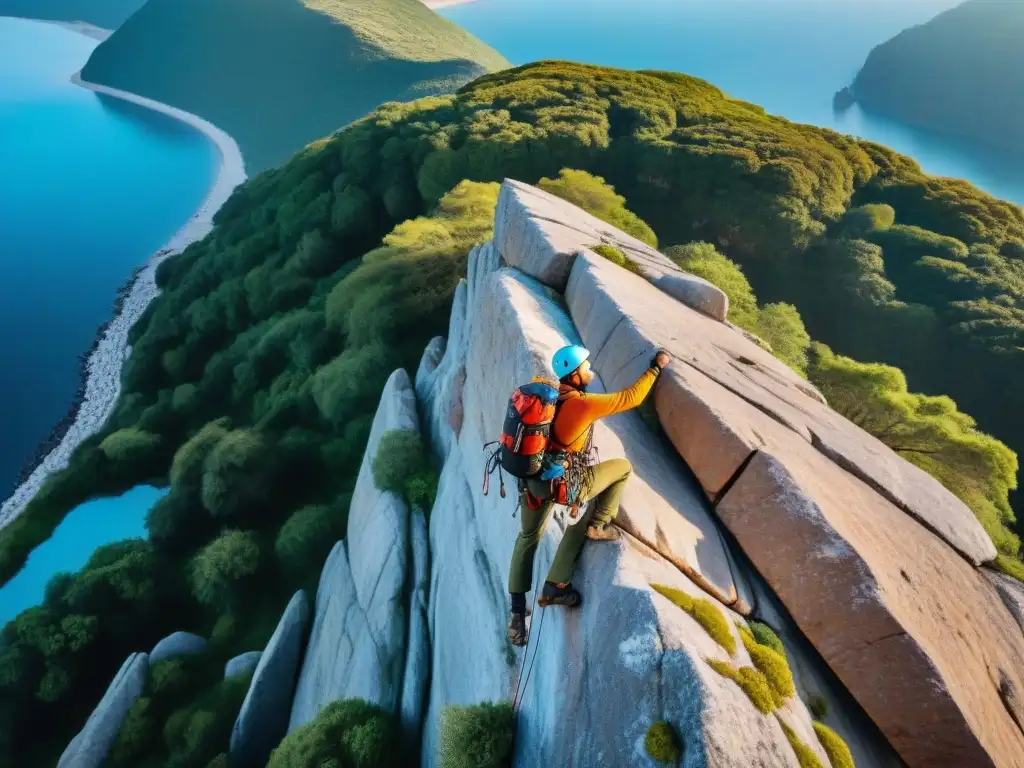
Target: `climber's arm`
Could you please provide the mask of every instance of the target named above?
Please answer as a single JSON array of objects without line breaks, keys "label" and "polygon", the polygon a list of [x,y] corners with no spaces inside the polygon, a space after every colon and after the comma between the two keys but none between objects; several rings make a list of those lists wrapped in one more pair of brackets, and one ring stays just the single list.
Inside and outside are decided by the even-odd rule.
[{"label": "climber's arm", "polygon": [[600,418],[632,409],[640,405],[648,394],[656,381],[660,371],[654,366],[645,371],[635,383],[627,389],[618,392],[606,394],[587,394],[582,397],[583,404],[588,421],[594,421]]}]

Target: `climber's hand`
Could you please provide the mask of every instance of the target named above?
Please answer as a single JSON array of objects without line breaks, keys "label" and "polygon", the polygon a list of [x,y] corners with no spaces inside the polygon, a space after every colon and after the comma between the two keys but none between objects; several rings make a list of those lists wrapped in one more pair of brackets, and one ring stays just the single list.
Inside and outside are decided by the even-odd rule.
[{"label": "climber's hand", "polygon": [[655,367],[661,370],[668,368],[671,362],[671,356],[664,350],[659,350],[652,362],[652,367]]}]

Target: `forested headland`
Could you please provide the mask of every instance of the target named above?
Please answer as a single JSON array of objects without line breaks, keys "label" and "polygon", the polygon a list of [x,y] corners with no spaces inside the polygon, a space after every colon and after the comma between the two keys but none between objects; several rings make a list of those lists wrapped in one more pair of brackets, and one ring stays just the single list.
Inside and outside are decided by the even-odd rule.
[{"label": "forested headland", "polygon": [[[313,587],[330,546],[343,534],[349,500],[381,387],[395,367],[415,369],[427,341],[446,331],[451,300],[471,247],[490,238],[498,182],[506,176],[537,184],[658,245],[682,266],[720,285],[732,297],[731,321],[763,337],[775,354],[818,385],[837,409],[946,484],[975,511],[1000,549],[1003,568],[1022,573],[1009,493],[1016,483],[1016,449],[1024,443],[1022,396],[1012,385],[1021,369],[1024,320],[1024,212],[962,182],[926,177],[912,161],[879,146],[766,115],[758,106],[730,99],[708,83],[683,75],[543,62],[482,77],[452,95],[387,105],[242,185],[218,213],[212,234],[161,266],[157,277],[162,293],[135,327],[119,404],[103,431],[80,446],[67,470],[53,476],[19,519],[0,532],[0,574],[6,582],[74,505],[90,497],[156,481],[171,487],[146,520],[149,538],[103,547],[80,573],[54,577],[43,605],[24,612],[0,634],[0,764],[51,766],[129,651],[145,649],[174,629],[213,638],[203,658],[151,673],[147,695],[133,709],[112,756],[115,766],[206,765],[223,751],[240,695],[210,670],[237,653],[261,647],[297,586]],[[420,479],[408,493],[431,494],[429,462],[409,469]],[[49,742],[33,741],[28,723],[47,722]]]}]

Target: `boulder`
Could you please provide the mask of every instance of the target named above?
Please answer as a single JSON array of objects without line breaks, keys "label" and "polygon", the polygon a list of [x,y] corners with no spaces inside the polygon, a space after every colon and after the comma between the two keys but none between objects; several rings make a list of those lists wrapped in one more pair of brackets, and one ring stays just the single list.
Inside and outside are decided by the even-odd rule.
[{"label": "boulder", "polygon": [[[656,437],[640,423],[616,424],[596,436],[603,458],[620,450],[638,458],[637,475],[620,517],[625,528],[634,528],[671,557],[628,535],[618,543],[586,546],[574,579],[585,596],[582,610],[538,609],[532,618],[533,640],[526,650],[512,648],[504,634],[509,604],[504,580],[520,520],[512,516],[515,500],[481,492],[482,443],[499,432],[508,392],[518,383],[545,372],[553,349],[579,340],[571,322],[552,290],[513,269],[501,269],[491,253],[483,248],[471,257],[463,316],[452,319],[465,331],[462,349],[448,340],[442,360],[421,368],[420,394],[432,431],[445,432],[448,446],[430,526],[432,676],[422,758],[425,766],[437,765],[437,724],[445,706],[513,698],[516,680],[533,664],[532,673],[521,689],[515,766],[555,765],[650,764],[642,749],[647,728],[656,720],[669,720],[686,741],[688,764],[713,766],[798,766],[797,760],[776,717],[761,715],[736,685],[710,668],[706,658],[725,659],[726,653],[688,614],[651,589],[652,582],[676,588],[715,605],[729,624],[743,621],[685,575],[701,572],[727,602],[742,591],[730,577],[733,566],[698,488],[670,458],[658,457]],[[538,585],[567,523],[565,509],[556,508],[537,553],[536,577]],[[787,716],[802,734],[812,733],[809,716],[798,700]],[[446,403],[460,401],[464,416],[456,436],[444,412]],[[731,663],[751,664],[741,644]],[[812,737],[806,743],[822,761],[826,758]],[[430,375],[445,370],[448,379]]]},{"label": "boulder", "polygon": [[671,260],[648,245],[567,202],[535,187],[512,180],[505,180],[500,190],[495,218],[494,243],[506,263],[560,291],[564,291],[575,259],[582,250],[605,244],[615,247],[625,255],[646,279],[670,296],[719,321],[724,321],[728,311],[728,299],[724,292],[707,281],[683,271]]},{"label": "boulder", "polygon": [[617,389],[631,382],[644,368],[656,347],[666,347],[677,360],[659,385],[657,405],[662,424],[682,456],[713,500],[753,451],[763,449],[766,438],[744,420],[728,420],[731,402],[743,401],[781,428],[782,443],[798,440],[810,444],[829,462],[857,476],[882,496],[941,537],[975,565],[995,558],[995,548],[971,510],[928,474],[896,455],[891,449],[824,405],[822,395],[784,364],[746,338],[655,291],[645,280],[623,272],[602,258],[584,254],[576,263],[566,296],[570,311],[606,385]]},{"label": "boulder", "polygon": [[104,763],[126,716],[135,701],[141,694],[148,674],[149,660],[146,653],[133,653],[124,662],[99,703],[90,716],[82,730],[71,742],[60,757],[57,768],[97,768]]},{"label": "boulder", "polygon": [[224,677],[226,679],[246,674],[253,670],[257,667],[262,656],[263,651],[249,651],[241,654],[232,658],[225,664]]},{"label": "boulder", "polygon": [[233,728],[230,741],[229,754],[232,765],[252,766],[265,765],[271,752],[285,735],[298,667],[303,648],[309,621],[309,608],[306,593],[300,589],[290,600],[254,671],[251,683]]},{"label": "boulder", "polygon": [[418,430],[416,398],[410,379],[403,369],[394,372],[383,390],[351,502],[346,540],[336,545],[324,566],[317,593],[314,624],[289,721],[290,731],[313,719],[325,705],[339,699],[362,698],[396,714],[400,708],[405,663],[408,610],[407,574],[412,560],[410,550],[410,510],[402,495],[380,490],[374,483],[372,466],[382,436],[392,430]]},{"label": "boulder", "polygon": [[205,650],[206,642],[204,638],[188,632],[179,631],[171,634],[157,643],[149,653],[149,660],[150,666],[165,659],[185,655],[193,655],[201,653]]},{"label": "boulder", "polygon": [[935,480],[826,407],[807,383],[748,339],[664,296],[639,277],[625,275],[602,260],[585,255],[575,261],[567,292],[568,305],[606,386],[618,389],[634,380],[656,347],[665,346],[677,359],[655,391],[660,422],[742,548],[827,663],[910,765],[1018,765],[1024,750],[1024,738],[1001,703],[998,669],[1015,679],[1024,667],[1024,645],[994,589],[972,565],[991,559],[996,551],[971,511]]}]

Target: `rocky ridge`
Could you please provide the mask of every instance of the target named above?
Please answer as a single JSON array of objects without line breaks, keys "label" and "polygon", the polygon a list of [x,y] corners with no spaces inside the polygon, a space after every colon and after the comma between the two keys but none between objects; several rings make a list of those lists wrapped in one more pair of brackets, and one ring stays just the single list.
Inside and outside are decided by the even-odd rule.
[{"label": "rocky ridge", "polygon": [[[682,272],[662,255],[562,201],[519,182],[505,181],[497,210],[494,240],[475,248],[453,302],[449,333],[428,345],[413,383],[405,371],[395,371],[382,394],[351,506],[346,540],[337,544],[324,566],[293,694],[275,696],[271,720],[293,730],[337,698],[363,697],[400,715],[408,745],[418,745],[425,767],[438,764],[438,721],[446,705],[517,699],[516,765],[654,765],[643,745],[650,724],[669,721],[683,741],[685,768],[805,766],[809,753],[825,768],[836,768],[816,736],[811,709],[846,741],[859,768],[1024,766],[1024,637],[1019,620],[1024,590],[983,568],[995,551],[971,512],[937,483],[835,413],[813,387],[724,320],[728,304],[719,290]],[[633,382],[660,346],[677,359],[653,392],[658,430],[633,411],[604,421],[594,435],[601,459],[626,456],[635,468],[616,523],[626,533],[619,541],[585,546],[574,581],[585,597],[578,611],[534,608],[528,648],[516,650],[506,640],[506,571],[519,524],[513,499],[482,493],[483,444],[498,435],[509,391],[535,375],[548,375],[551,352],[567,343],[585,343],[593,353],[597,389],[617,390]],[[437,498],[429,515],[374,485],[372,467],[383,435],[394,429],[423,430],[441,469]],[[753,618],[769,623],[782,639],[796,688],[766,713],[723,670],[757,666],[743,633]],[[569,519],[557,508],[538,550],[538,584]],[[612,244],[635,262],[637,275],[593,253],[599,243]],[[718,617],[717,630],[686,607],[694,600]],[[275,656],[273,640],[261,656],[252,687]]]}]

